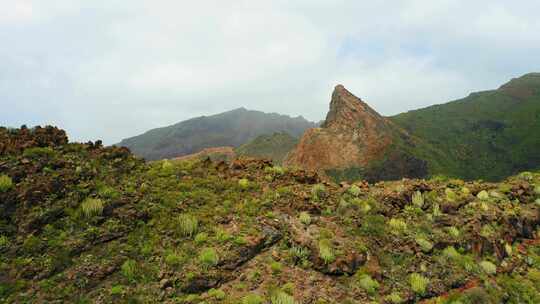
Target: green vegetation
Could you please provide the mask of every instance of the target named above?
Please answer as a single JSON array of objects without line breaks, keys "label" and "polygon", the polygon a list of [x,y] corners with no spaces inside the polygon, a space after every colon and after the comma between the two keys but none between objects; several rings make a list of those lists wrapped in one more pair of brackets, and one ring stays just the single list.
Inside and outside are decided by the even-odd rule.
[{"label": "green vegetation", "polygon": [[261,135],[235,149],[236,154],[240,156],[245,156],[271,159],[276,164],[281,164],[287,155],[298,143],[298,139],[284,132],[280,132],[269,135]]},{"label": "green vegetation", "polygon": [[[411,303],[423,301],[430,303],[538,303],[540,291],[540,245],[536,237],[539,228],[536,186],[540,184],[540,172],[532,172],[509,178],[502,183],[468,182],[454,179],[412,180],[356,185],[359,189],[329,182],[300,170],[275,168],[260,160],[237,160],[234,168],[200,160],[157,162],[144,162],[123,149],[85,144],[50,145],[54,155],[36,153],[32,158],[21,155],[30,142],[42,142],[29,137],[28,142],[8,139],[0,142],[21,143],[0,156],[3,175],[12,177],[16,184],[0,195],[0,303],[146,303],[286,303],[292,301],[321,303]],[[484,190],[490,195],[485,201],[475,196]],[[238,180],[249,180],[249,189],[241,188]],[[0,139],[19,134],[9,135],[0,129]],[[422,191],[423,204],[419,203],[418,191]],[[55,138],[54,133],[43,137]]]},{"label": "green vegetation", "polygon": [[9,190],[13,187],[13,183],[11,178],[9,176],[5,175],[0,175],[0,192],[5,192]]},{"label": "green vegetation", "polygon": [[429,107],[396,115],[389,119],[413,135],[420,138],[437,151],[444,151],[437,153],[425,153],[426,146],[416,146],[411,152],[428,162],[429,170],[432,175],[441,174],[468,179],[499,180],[520,170],[540,169],[540,158],[537,152],[540,142],[540,127],[538,123],[540,112],[540,74],[532,73],[513,80],[496,90],[474,93],[465,98],[444,104]]},{"label": "green vegetation", "polygon": [[421,295],[425,294],[426,290],[427,287],[429,283],[429,279],[417,273],[414,273],[410,275],[409,279],[409,283],[412,291],[416,294]]},{"label": "green vegetation", "polygon": [[305,225],[310,225],[312,221],[310,214],[307,212],[301,212],[299,216],[299,220]]},{"label": "green vegetation", "polygon": [[178,217],[177,221],[177,225],[180,235],[186,237],[191,237],[197,233],[198,229],[198,220],[194,217],[188,214],[182,214]]},{"label": "green vegetation", "polygon": [[81,210],[85,217],[90,218],[92,217],[101,215],[103,211],[104,205],[103,201],[99,199],[90,198],[86,198],[81,204]]},{"label": "green vegetation", "polygon": [[200,252],[199,257],[199,261],[203,266],[203,267],[207,268],[216,266],[219,261],[219,258],[214,248],[205,248]]}]

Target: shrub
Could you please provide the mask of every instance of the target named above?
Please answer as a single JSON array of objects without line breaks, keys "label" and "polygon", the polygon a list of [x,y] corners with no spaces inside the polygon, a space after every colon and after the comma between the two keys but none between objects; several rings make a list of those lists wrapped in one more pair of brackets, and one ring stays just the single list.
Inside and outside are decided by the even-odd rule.
[{"label": "shrub", "polygon": [[420,246],[422,251],[427,253],[431,251],[433,247],[433,245],[431,242],[424,238],[423,238],[420,237],[415,239],[416,243]]},{"label": "shrub", "polygon": [[271,303],[274,304],[296,304],[296,303],[293,297],[290,295],[282,291],[276,291],[272,293],[271,298]]},{"label": "shrub", "polygon": [[103,200],[91,198],[86,198],[81,204],[81,208],[82,212],[85,217],[90,218],[94,216],[98,216],[102,214],[104,206]]},{"label": "shrub", "polygon": [[535,187],[534,191],[537,196],[540,196],[540,185],[539,185]]},{"label": "shrub", "polygon": [[358,196],[361,194],[361,189],[356,185],[352,185],[348,190],[348,192],[352,195],[357,197]]},{"label": "shrub", "polygon": [[373,295],[377,291],[379,287],[379,283],[371,278],[368,274],[364,274],[362,275],[361,275],[358,282],[359,282],[360,287],[366,291],[369,295]]},{"label": "shrub", "polygon": [[333,248],[332,248],[329,240],[320,240],[319,243],[319,255],[322,260],[327,264],[329,264],[335,261],[335,254]]},{"label": "shrub", "polygon": [[420,191],[416,191],[412,196],[412,202],[416,207],[421,208],[424,206],[424,198],[421,192]]},{"label": "shrub", "polygon": [[251,294],[244,296],[242,300],[242,304],[263,304],[264,300],[260,295],[254,294]]},{"label": "shrub", "polygon": [[299,216],[299,220],[305,225],[310,225],[312,220],[310,214],[307,212],[301,212]]},{"label": "shrub", "polygon": [[429,279],[417,273],[414,273],[410,275],[409,280],[410,286],[412,290],[415,294],[421,295],[425,294],[427,286],[429,283]]},{"label": "shrub", "polygon": [[491,275],[496,274],[497,270],[497,269],[496,265],[489,261],[485,260],[481,262],[480,261],[480,266],[485,273],[489,275]]},{"label": "shrub", "polygon": [[208,268],[213,267],[217,265],[219,261],[219,258],[214,248],[204,248],[200,253],[198,258],[200,263],[202,264],[204,268]]},{"label": "shrub", "polygon": [[128,259],[122,264],[121,268],[121,272],[123,276],[127,279],[132,282],[135,280],[136,268],[137,266],[135,261],[130,259]]},{"label": "shrub", "polygon": [[392,233],[395,234],[399,234],[404,233],[407,229],[407,224],[402,220],[393,218],[389,220],[388,224],[390,227]]},{"label": "shrub", "polygon": [[5,175],[0,175],[0,193],[6,192],[9,190],[13,187],[13,183],[11,178],[9,176]]},{"label": "shrub", "polygon": [[190,215],[186,214],[180,214],[177,219],[178,223],[179,234],[185,237],[192,237],[197,232],[198,228],[198,220],[194,217]]}]

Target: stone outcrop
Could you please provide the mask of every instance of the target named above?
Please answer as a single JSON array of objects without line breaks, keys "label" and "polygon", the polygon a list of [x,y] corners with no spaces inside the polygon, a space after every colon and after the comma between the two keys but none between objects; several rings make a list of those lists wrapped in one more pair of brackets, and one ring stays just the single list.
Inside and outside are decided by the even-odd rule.
[{"label": "stone outcrop", "polygon": [[[288,156],[284,165],[300,167],[320,172],[345,170],[353,168],[363,177],[371,180],[384,179],[392,179],[404,177],[422,177],[428,172],[424,161],[416,159],[398,148],[396,137],[400,141],[414,141],[406,132],[375,111],[366,103],[345,89],[342,85],[338,85],[333,92],[329,110],[326,119],[320,128],[309,129],[305,132],[296,148]],[[382,166],[374,172],[376,166],[385,163],[385,167],[388,167],[387,160],[392,160],[391,170],[381,170],[381,174],[377,173]]]}]

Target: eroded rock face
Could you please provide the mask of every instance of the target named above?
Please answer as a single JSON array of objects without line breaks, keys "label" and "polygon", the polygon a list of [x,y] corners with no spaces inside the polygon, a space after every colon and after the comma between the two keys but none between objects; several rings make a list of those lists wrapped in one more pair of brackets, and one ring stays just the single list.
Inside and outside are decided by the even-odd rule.
[{"label": "eroded rock face", "polygon": [[[333,92],[329,111],[325,121],[320,127],[307,130],[301,139],[298,145],[287,157],[285,164],[291,166],[296,166],[315,171],[338,170],[344,170],[350,168],[356,168],[363,172],[363,177],[371,180],[384,179],[391,179],[403,177],[421,177],[428,172],[424,162],[412,161],[405,153],[396,153],[395,137],[399,137],[406,140],[412,140],[407,133],[379,114],[366,103],[345,89],[342,85],[338,85]],[[385,172],[381,175],[371,172],[374,163],[383,161],[390,158],[394,164],[393,169],[397,172]],[[409,168],[409,163],[421,168]]]}]

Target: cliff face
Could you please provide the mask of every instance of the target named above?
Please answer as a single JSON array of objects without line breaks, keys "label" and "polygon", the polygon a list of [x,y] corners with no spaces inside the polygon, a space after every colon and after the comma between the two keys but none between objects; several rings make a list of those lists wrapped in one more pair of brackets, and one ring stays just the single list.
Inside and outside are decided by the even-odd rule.
[{"label": "cliff face", "polygon": [[404,177],[421,177],[427,174],[426,164],[403,151],[397,146],[398,141],[412,146],[414,140],[403,130],[375,111],[366,103],[345,89],[342,85],[338,85],[333,92],[329,111],[325,120],[321,127],[307,130],[294,150],[287,157],[285,164],[291,166],[298,166],[309,170],[338,172],[343,170],[356,171],[355,175],[371,180],[382,179],[394,179]]}]

